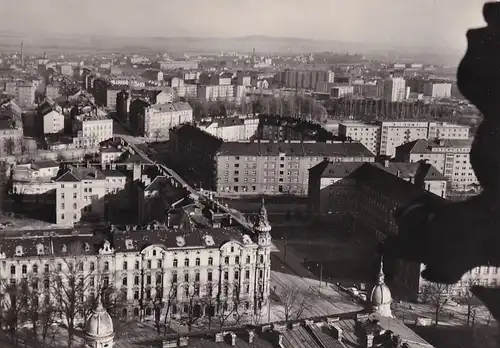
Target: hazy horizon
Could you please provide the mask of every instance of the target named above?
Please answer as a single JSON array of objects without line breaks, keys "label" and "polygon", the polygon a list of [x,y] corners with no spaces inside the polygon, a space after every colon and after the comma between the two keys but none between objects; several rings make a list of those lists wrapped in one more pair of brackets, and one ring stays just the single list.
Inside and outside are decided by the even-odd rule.
[{"label": "hazy horizon", "polygon": [[457,50],[465,47],[465,31],[469,28],[483,25],[482,10],[483,0],[421,0],[410,6],[407,1],[395,0],[381,0],[368,2],[364,0],[275,0],[271,1],[257,0],[246,2],[239,0],[133,0],[87,0],[83,1],[69,0],[18,0],[14,2],[9,0],[0,0],[0,31],[6,31],[28,36],[63,34],[97,36],[142,37],[175,37],[226,38],[248,36],[261,36],[325,40],[411,47],[432,47]]}]

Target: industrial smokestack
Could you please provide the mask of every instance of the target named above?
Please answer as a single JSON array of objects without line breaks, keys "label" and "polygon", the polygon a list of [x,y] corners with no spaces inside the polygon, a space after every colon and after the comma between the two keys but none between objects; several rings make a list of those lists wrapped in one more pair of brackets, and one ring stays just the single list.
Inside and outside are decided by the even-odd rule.
[{"label": "industrial smokestack", "polygon": [[21,45],[21,66],[24,67],[24,53],[23,49],[24,43],[22,40]]}]

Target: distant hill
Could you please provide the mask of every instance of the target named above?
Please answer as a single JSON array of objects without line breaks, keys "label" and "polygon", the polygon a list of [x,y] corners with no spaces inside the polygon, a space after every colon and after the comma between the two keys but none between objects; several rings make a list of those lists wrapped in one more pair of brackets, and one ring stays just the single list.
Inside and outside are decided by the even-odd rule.
[{"label": "distant hill", "polygon": [[84,36],[53,34],[41,35],[43,34],[26,35],[0,32],[0,49],[7,51],[19,51],[20,41],[24,39],[26,52],[57,51],[103,51],[128,53],[133,52],[141,52],[147,50],[163,52],[250,52],[255,48],[257,53],[270,53],[293,54],[321,52],[342,52],[384,55],[398,55],[411,56],[415,54],[424,55],[428,54],[433,56],[433,60],[442,56],[458,55],[454,52],[444,52],[442,48],[428,47],[399,47],[385,44],[367,43],[356,43],[333,40],[317,40],[302,38],[296,38],[261,36],[253,36],[222,38],[207,38],[186,36],[182,37],[128,37]]}]

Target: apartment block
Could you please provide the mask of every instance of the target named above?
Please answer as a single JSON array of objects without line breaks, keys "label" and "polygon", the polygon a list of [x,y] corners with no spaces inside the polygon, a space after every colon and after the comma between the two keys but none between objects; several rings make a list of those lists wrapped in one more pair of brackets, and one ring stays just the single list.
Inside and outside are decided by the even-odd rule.
[{"label": "apartment block", "polygon": [[199,85],[197,92],[197,98],[201,100],[213,101],[220,100],[233,100],[235,97],[235,85],[229,84],[224,85]]},{"label": "apartment block", "polygon": [[75,137],[73,139],[75,147],[86,148],[97,147],[99,143],[113,137],[113,120],[109,118],[105,112],[99,109],[93,108],[87,112],[77,115],[74,117],[72,126]]},{"label": "apartment block", "polygon": [[20,107],[25,108],[30,108],[34,106],[35,104],[35,95],[36,87],[29,83],[25,83],[21,84],[17,85],[16,95],[16,99],[18,102]]},{"label": "apartment block", "polygon": [[72,225],[78,222],[83,218],[88,217],[93,217],[104,218],[105,211],[106,207],[105,196],[109,194],[115,194],[126,187],[127,177],[122,172],[110,170],[100,170],[96,168],[88,167],[75,167],[71,166],[60,174],[55,180],[56,186],[56,224],[61,225]]},{"label": "apartment block", "polygon": [[383,81],[383,91],[384,99],[391,102],[399,102],[405,100],[407,92],[406,89],[406,80],[402,77],[393,77],[389,79]]},{"label": "apartment block", "polygon": [[426,160],[431,164],[451,182],[451,187],[456,190],[467,190],[474,186],[479,184],[470,162],[470,151],[472,143],[472,139],[449,139],[429,140],[419,139],[397,147],[396,152],[396,161],[417,162],[421,160]]},{"label": "apartment block", "polygon": [[379,125],[356,122],[345,122],[338,125],[338,132],[339,136],[345,137],[349,137],[361,143],[374,154],[377,154],[378,152],[380,133],[380,129]]},{"label": "apartment block", "polygon": [[139,135],[151,138],[163,138],[169,136],[169,129],[184,123],[189,123],[193,121],[193,110],[189,104],[190,103],[183,102],[159,104],[151,104],[141,99],[137,99],[131,103],[130,110],[130,122],[132,129],[135,129]]},{"label": "apartment block", "polygon": [[433,98],[450,98],[451,96],[451,92],[452,84],[450,83],[442,83],[430,82],[425,84],[423,90],[424,96],[430,97]]},{"label": "apartment block", "polygon": [[309,89],[316,90],[320,84],[327,83],[334,83],[335,75],[333,71],[329,70],[297,70],[287,69],[284,71],[279,73],[278,76],[279,82],[285,87],[290,88]]},{"label": "apartment block", "polygon": [[405,121],[380,121],[377,123],[380,127],[380,141],[379,154],[391,157],[395,156],[395,151],[397,146],[419,139],[436,139],[434,138],[446,139],[450,138],[455,139],[468,139],[469,135],[469,127],[441,122],[433,122],[411,121],[403,120]]}]

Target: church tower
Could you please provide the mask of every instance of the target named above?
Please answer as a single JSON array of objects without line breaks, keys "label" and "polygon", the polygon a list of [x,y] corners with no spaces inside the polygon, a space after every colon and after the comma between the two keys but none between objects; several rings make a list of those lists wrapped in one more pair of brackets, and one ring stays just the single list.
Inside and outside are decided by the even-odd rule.
[{"label": "church tower", "polygon": [[255,296],[255,310],[260,310],[265,302],[266,304],[270,291],[270,266],[271,262],[270,257],[272,244],[270,231],[272,229],[268,219],[267,211],[264,200],[263,198],[262,201],[257,220],[254,226],[254,231],[258,246],[255,265],[256,269],[256,277],[254,286]]},{"label": "church tower", "polygon": [[373,313],[376,313],[382,316],[391,318],[393,317],[391,309],[392,298],[390,290],[385,283],[385,277],[383,271],[383,258],[381,258],[379,274],[378,275],[377,281],[371,292],[370,298],[371,308]]},{"label": "church tower", "polygon": [[86,323],[84,332],[85,338],[85,348],[112,348],[114,344],[114,329],[112,319],[102,304],[99,295],[97,307],[89,317]]}]

